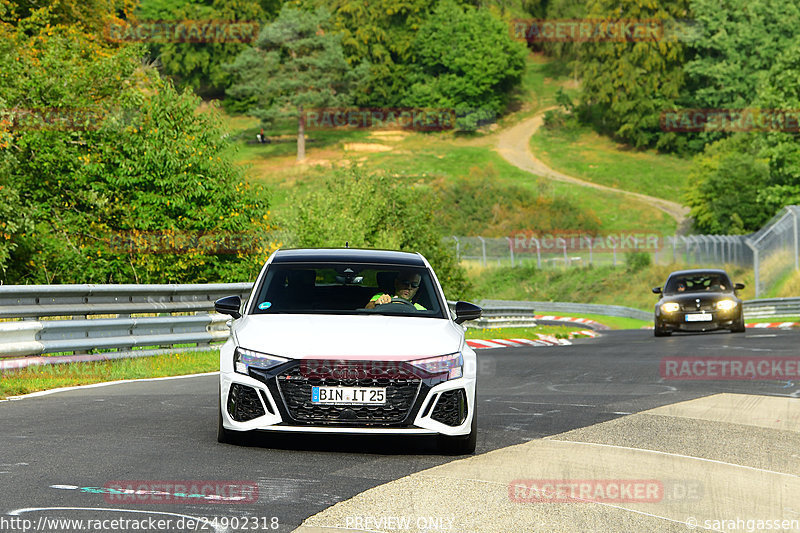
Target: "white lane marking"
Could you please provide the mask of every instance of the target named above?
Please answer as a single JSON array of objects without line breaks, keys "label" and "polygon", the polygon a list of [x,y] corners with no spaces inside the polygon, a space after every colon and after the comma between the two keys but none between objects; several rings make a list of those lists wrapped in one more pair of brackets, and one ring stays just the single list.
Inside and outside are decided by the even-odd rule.
[{"label": "white lane marking", "polygon": [[[601,505],[650,517],[665,520],[671,522],[688,526],[688,521],[683,521],[662,516],[605,502],[601,502],[592,500],[582,500],[587,503]],[[508,487],[509,483],[504,483],[480,479],[443,476],[435,476],[423,474],[419,474],[420,477],[426,477],[439,480],[444,479],[455,479],[461,481],[470,481]],[[708,528],[694,523],[692,529],[704,529],[710,531],[723,531]],[[571,441],[562,441],[566,443]]]},{"label": "white lane marking", "polygon": [[777,335],[775,334],[762,334],[760,335],[748,335],[747,338],[764,338],[777,337]]},{"label": "white lane marking", "polygon": [[552,442],[557,442],[611,448],[657,454],[683,458],[740,468],[766,473],[796,478],[800,478],[798,475],[764,469],[717,460],[686,455],[647,449],[605,444],[587,442],[563,440],[559,439],[545,437],[545,440]]},{"label": "white lane marking", "polygon": [[44,396],[57,393],[83,389],[101,387],[126,383],[136,383],[187,378],[215,375],[219,374],[218,370],[213,372],[175,376],[121,380],[84,385],[59,388],[36,392],[24,395],[14,396],[10,396],[5,400],[0,401],[15,401],[30,398]]},{"label": "white lane marking", "polygon": [[210,526],[216,531],[225,532],[228,528],[224,528],[202,517],[194,517],[196,516],[168,512],[139,510],[112,508],[75,507],[42,507],[40,508],[28,508],[16,509],[6,514],[9,516],[18,516],[23,513],[43,511],[57,511],[61,510],[72,511],[103,511],[127,513],[132,513],[161,515],[188,518],[197,522],[201,522]]}]

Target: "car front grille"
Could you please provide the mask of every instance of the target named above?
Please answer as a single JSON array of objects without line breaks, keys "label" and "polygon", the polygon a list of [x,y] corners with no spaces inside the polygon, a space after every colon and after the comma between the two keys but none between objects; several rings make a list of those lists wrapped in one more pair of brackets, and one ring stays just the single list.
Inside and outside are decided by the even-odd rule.
[{"label": "car front grille", "polygon": [[[382,367],[380,363],[365,361],[343,361],[305,360],[287,369],[276,376],[276,383],[286,410],[295,423],[312,425],[316,424],[346,426],[363,426],[402,425],[408,416],[418,396],[422,380],[407,363],[391,363]],[[375,387],[386,388],[386,403],[381,405],[346,405],[314,404],[311,400],[313,386]]]},{"label": "car front grille", "polygon": [[683,304],[681,309],[685,312],[710,312],[715,310],[714,302],[701,302],[699,306],[693,302],[691,303]]}]

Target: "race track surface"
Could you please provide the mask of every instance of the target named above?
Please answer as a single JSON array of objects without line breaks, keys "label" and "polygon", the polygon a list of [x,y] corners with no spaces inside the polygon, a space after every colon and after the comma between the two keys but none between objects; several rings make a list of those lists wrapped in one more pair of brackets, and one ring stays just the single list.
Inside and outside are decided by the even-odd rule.
[{"label": "race track surface", "polygon": [[[588,476],[585,466],[605,463],[609,477],[630,461],[647,464],[641,453],[705,458],[710,464],[743,465],[755,472],[770,472],[787,478],[764,477],[758,481],[771,497],[787,500],[776,507],[786,516],[800,519],[798,430],[795,419],[781,421],[775,409],[794,409],[800,386],[789,379],[665,379],[663,361],[681,357],[770,358],[799,358],[800,331],[749,331],[744,334],[684,334],[656,340],[648,330],[605,332],[602,337],[577,341],[570,346],[482,350],[478,352],[479,435],[477,456],[467,459],[439,455],[431,439],[266,435],[244,447],[216,443],[216,375],[125,383],[0,402],[0,531],[88,531],[93,523],[109,531],[143,530],[131,520],[149,521],[149,531],[293,531],[306,521],[303,531],[400,530],[401,521],[365,524],[364,516],[377,516],[375,509],[388,508],[415,486],[390,483],[432,468],[443,475],[430,485],[443,494],[462,486],[474,522],[450,521],[465,512],[453,501],[426,525],[428,531],[505,531],[508,526],[485,515],[494,508],[480,506],[479,487],[462,483],[496,469],[505,504],[522,510],[499,471],[520,459],[550,463],[564,477],[563,457],[569,457],[572,477]],[[564,530],[600,531],[631,530],[688,530],[685,525],[649,511],[621,519],[611,505],[553,503],[536,509],[530,502],[514,520],[542,520],[537,527],[516,523],[515,529],[535,531]],[[242,504],[193,496],[190,488],[224,480],[250,488]],[[150,486],[162,493],[172,483],[172,494],[139,495],[138,499],[103,492],[109,486]],[[694,463],[684,461],[668,474],[641,466],[640,479],[679,479]],[[733,446],[720,450],[720,446],[734,437],[772,448],[761,454]],[[351,499],[368,490],[386,486],[388,500],[367,502]],[[706,482],[702,494],[712,504],[728,496]],[[362,521],[324,513],[336,503]],[[457,469],[485,458],[488,462],[468,475]],[[55,522],[58,518],[84,520],[84,524]],[[714,402],[728,406],[724,420]],[[635,460],[618,450],[636,449]],[[693,426],[676,425],[674,415]],[[453,479],[453,485],[438,486],[442,479]]]}]

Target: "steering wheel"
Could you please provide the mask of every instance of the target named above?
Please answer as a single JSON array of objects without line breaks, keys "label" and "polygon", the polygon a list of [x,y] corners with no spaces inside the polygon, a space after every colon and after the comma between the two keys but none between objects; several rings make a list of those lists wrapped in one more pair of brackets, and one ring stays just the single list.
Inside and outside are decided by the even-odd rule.
[{"label": "steering wheel", "polygon": [[416,306],[410,301],[400,297],[394,296],[391,301],[384,304],[380,304],[381,307],[391,305],[401,305],[405,307],[408,306],[416,311]]}]

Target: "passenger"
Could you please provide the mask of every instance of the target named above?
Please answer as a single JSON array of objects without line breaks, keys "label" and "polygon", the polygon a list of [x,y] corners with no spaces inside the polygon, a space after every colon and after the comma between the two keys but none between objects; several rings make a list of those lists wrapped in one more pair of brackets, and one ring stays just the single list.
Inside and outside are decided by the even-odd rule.
[{"label": "passenger", "polygon": [[[411,302],[415,296],[419,288],[422,277],[418,274],[410,272],[400,272],[397,276],[394,281],[395,296]],[[390,303],[393,297],[386,293],[378,293],[372,297],[365,307],[367,309],[374,309],[377,305],[381,305]],[[423,306],[418,303],[412,303],[417,310],[427,310]]]}]

